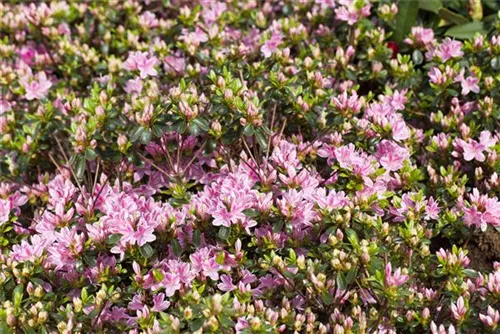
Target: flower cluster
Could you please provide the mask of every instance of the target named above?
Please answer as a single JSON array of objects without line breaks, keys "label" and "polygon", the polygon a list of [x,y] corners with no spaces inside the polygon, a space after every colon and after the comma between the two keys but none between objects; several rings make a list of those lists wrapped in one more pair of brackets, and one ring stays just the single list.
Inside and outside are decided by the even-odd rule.
[{"label": "flower cluster", "polygon": [[345,0],[333,1],[113,1],[0,4],[0,291],[0,332],[52,333],[56,332],[197,333],[496,333],[500,327],[500,263],[498,258],[500,225],[500,92],[500,38],[495,32],[464,41],[441,36],[439,30],[414,26],[398,45],[392,40],[399,9],[392,1]]}]

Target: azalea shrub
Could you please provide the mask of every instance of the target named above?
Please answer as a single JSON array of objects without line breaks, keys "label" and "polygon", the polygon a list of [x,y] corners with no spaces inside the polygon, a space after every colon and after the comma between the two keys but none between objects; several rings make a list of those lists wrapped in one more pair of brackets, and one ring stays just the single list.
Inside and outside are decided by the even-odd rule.
[{"label": "azalea shrub", "polygon": [[0,7],[0,333],[272,333],[498,333],[500,320],[500,117],[500,38],[496,2],[487,1],[401,1],[335,0],[310,1],[107,1],[1,2]]}]

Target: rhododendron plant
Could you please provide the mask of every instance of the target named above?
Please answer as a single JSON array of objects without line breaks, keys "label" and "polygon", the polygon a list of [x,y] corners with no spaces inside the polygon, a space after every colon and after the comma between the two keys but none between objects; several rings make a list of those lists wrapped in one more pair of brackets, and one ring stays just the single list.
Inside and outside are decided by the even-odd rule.
[{"label": "rhododendron plant", "polygon": [[[500,43],[497,4],[493,1],[371,1],[367,0],[265,1],[112,1],[1,2],[0,9],[0,333],[397,333],[497,333],[500,328],[500,90]],[[472,28],[479,26],[477,35],[469,35]]]}]

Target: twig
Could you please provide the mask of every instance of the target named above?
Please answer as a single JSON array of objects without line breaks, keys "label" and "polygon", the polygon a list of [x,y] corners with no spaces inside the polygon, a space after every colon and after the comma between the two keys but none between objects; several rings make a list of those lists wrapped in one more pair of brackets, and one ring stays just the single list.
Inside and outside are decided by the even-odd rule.
[{"label": "twig", "polygon": [[168,177],[170,179],[172,175],[171,175],[166,171],[162,168],[157,165],[150,159],[146,157],[140,153],[137,153],[138,155],[154,167],[160,172],[164,175]]}]

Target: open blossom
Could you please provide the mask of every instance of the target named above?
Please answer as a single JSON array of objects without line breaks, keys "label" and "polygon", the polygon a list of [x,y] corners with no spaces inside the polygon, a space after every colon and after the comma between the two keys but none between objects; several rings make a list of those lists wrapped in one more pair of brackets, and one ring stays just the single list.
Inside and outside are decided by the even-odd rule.
[{"label": "open blossom", "polygon": [[184,70],[186,63],[185,59],[182,57],[178,57],[170,55],[164,58],[165,67],[167,72],[173,75],[182,75],[184,72]]},{"label": "open blossom", "polygon": [[228,292],[226,291],[232,291],[236,289],[236,286],[233,284],[231,276],[227,275],[221,275],[220,279],[222,282],[218,284],[218,288],[222,291]]},{"label": "open blossom", "polygon": [[462,47],[462,43],[458,41],[450,39],[451,38],[445,38],[442,42],[437,48],[434,52],[434,54],[438,57],[444,62],[452,58],[458,58],[462,57],[464,53],[461,49]]},{"label": "open blossom", "polygon": [[140,78],[135,78],[137,79],[131,79],[127,81],[125,86],[124,89],[128,94],[137,93],[141,93],[143,87],[142,82]]},{"label": "open blossom", "polygon": [[0,199],[0,226],[9,220],[9,215],[12,208],[11,204],[9,200]]},{"label": "open blossom", "polygon": [[474,188],[470,197],[471,203],[470,207],[468,206],[463,207],[464,217],[464,223],[468,226],[475,226],[484,231],[486,230],[488,225],[496,226],[500,226],[500,203],[496,197],[491,198],[486,195],[481,195],[476,187]]},{"label": "open blossom", "polygon": [[361,18],[369,16],[370,14],[371,5],[367,4],[359,8],[357,5],[357,1],[351,0],[343,0],[339,2],[342,6],[335,9],[336,19],[342,21],[347,22],[348,25],[353,25]]},{"label": "open blossom", "polygon": [[265,58],[269,58],[272,54],[278,50],[283,40],[283,36],[280,32],[276,32],[272,31],[271,38],[264,43],[260,49],[263,54]]},{"label": "open blossom", "polygon": [[460,141],[461,146],[463,150],[464,159],[467,161],[476,160],[481,162],[486,160],[485,159],[484,151],[487,150],[496,144],[496,139],[491,136],[491,132],[486,130],[481,132],[479,142],[470,138],[468,142]]},{"label": "open blossom", "polygon": [[410,158],[410,153],[408,149],[397,144],[391,141],[384,140],[377,145],[377,151],[375,155],[381,165],[389,171],[396,171],[400,169],[404,166],[404,161]]},{"label": "open blossom", "polygon": [[424,47],[428,47],[434,44],[435,42],[434,34],[433,30],[429,28],[417,27],[412,27],[411,30],[410,37],[404,40],[405,43],[413,46],[418,47],[422,46]]},{"label": "open blossom", "polygon": [[385,282],[386,286],[391,287],[397,287],[402,285],[408,281],[409,277],[408,275],[402,275],[401,272],[401,268],[398,268],[393,274],[392,271],[392,266],[390,262],[386,264],[385,271]]},{"label": "open blossom", "polygon": [[461,83],[462,89],[462,95],[468,95],[470,92],[479,93],[480,89],[478,83],[479,83],[479,79],[475,76],[470,76],[460,81],[462,82]]},{"label": "open blossom", "polygon": [[145,79],[149,76],[157,76],[157,72],[154,67],[159,63],[158,59],[154,56],[149,57],[148,52],[141,52],[137,51],[139,52],[134,52],[130,54],[128,58],[123,65],[123,68],[130,71],[139,70],[141,79]]},{"label": "open blossom", "polygon": [[45,98],[48,94],[49,90],[52,86],[52,82],[48,79],[45,72],[39,72],[37,76],[31,78],[27,76],[23,77],[20,81],[24,88],[26,92],[25,97],[28,100],[32,100],[37,99],[37,100]]}]

